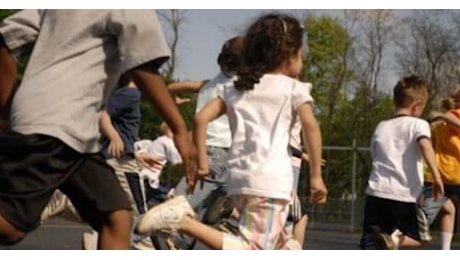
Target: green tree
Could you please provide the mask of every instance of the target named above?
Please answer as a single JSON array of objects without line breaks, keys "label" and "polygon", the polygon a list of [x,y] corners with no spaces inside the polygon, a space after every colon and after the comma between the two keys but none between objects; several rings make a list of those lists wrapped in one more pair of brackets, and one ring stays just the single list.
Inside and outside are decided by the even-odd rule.
[{"label": "green tree", "polygon": [[307,35],[307,39],[308,52],[305,56],[304,66],[303,79],[313,84],[312,94],[315,99],[315,104],[318,111],[318,115],[321,125],[325,144],[338,144],[340,140],[336,130],[340,122],[340,118],[337,112],[347,101],[346,93],[344,88],[352,75],[348,65],[348,58],[350,47],[350,39],[348,33],[338,20],[328,16],[319,16],[321,17],[310,16],[305,21],[305,27]]}]

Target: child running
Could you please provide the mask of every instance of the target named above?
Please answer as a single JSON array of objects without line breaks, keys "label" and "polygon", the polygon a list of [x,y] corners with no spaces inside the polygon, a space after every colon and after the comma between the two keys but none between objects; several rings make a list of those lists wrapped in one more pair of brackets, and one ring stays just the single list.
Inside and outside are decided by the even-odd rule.
[{"label": "child running", "polygon": [[307,85],[296,80],[302,68],[302,54],[303,29],[297,20],[287,15],[268,14],[261,17],[248,29],[244,39],[243,52],[246,68],[238,73],[238,78],[234,85],[225,89],[223,95],[214,99],[203,108],[196,117],[194,137],[198,148],[199,158],[198,174],[205,177],[209,172],[209,166],[206,154],[206,128],[208,123],[223,114],[227,114],[232,134],[232,142],[228,158],[229,176],[227,181],[228,192],[241,215],[238,225],[238,235],[225,234],[201,223],[194,219],[195,214],[185,198],[180,196],[151,209],[141,220],[137,226],[137,232],[144,234],[160,231],[176,230],[188,234],[212,249],[302,249],[301,245],[284,229],[292,194],[293,178],[290,151],[288,147],[291,130],[298,114],[305,134],[310,162],[311,203],[325,203],[327,192],[321,174],[321,135],[319,126],[313,114],[313,100]]},{"label": "child running", "polygon": [[[193,173],[195,152],[185,123],[158,71],[160,67],[169,57],[170,53],[154,10],[41,10],[30,9],[19,11],[4,20],[0,27],[0,123],[11,127],[0,132],[0,244],[9,245],[17,243],[40,225],[41,213],[57,188],[67,195],[83,220],[99,233],[98,249],[129,249],[132,217],[130,204],[112,169],[105,161],[99,152],[99,116],[121,73],[131,72],[136,83],[158,109],[173,130],[177,147],[183,157],[189,183],[193,186],[194,177]],[[21,83],[13,95],[17,70],[16,57],[31,54]]]},{"label": "child running", "polygon": [[161,136],[157,138],[153,141],[147,140],[142,140],[135,143],[134,145],[137,157],[141,157],[147,156],[151,157],[156,158],[157,162],[154,167],[143,167],[140,172],[140,174],[144,180],[146,180],[148,184],[151,189],[155,189],[159,188],[160,183],[160,179],[163,168],[168,162],[174,165],[182,163],[182,160],[178,151],[174,144],[173,139],[173,134],[167,124],[163,122],[160,127]]},{"label": "child running", "polygon": [[428,122],[419,118],[422,114],[429,95],[426,83],[417,76],[410,76],[398,81],[393,90],[393,100],[395,108],[395,113],[393,117],[379,123],[375,130],[371,140],[371,148],[373,160],[373,165],[366,191],[367,196],[365,201],[363,232],[360,244],[361,249],[375,248],[380,249],[396,249],[400,247],[411,247],[420,246],[431,239],[429,232],[429,225],[423,212],[416,204],[417,199],[421,193],[423,185],[423,158],[433,175],[434,182],[433,187],[434,191],[433,195],[437,200],[443,193],[443,185],[436,165],[434,153],[430,138],[430,130]]},{"label": "child running", "polygon": [[436,162],[444,184],[445,196],[436,200],[432,199],[433,183],[434,182],[429,171],[425,176],[425,182],[422,201],[422,208],[427,216],[429,222],[431,225],[439,214],[441,247],[442,250],[450,250],[454,231],[455,223],[456,209],[451,197],[458,197],[460,194],[460,87],[457,87],[451,96],[446,97],[441,101],[443,112],[432,112],[432,137],[435,153]]}]

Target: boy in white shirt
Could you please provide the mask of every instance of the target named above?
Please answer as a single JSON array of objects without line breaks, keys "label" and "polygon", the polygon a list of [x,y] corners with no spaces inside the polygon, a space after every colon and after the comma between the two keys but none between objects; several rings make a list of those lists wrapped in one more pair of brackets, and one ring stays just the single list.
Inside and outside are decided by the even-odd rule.
[{"label": "boy in white shirt", "polygon": [[371,148],[373,160],[373,166],[366,191],[367,196],[365,204],[363,234],[360,245],[362,249],[374,247],[378,249],[396,249],[400,247],[409,247],[420,246],[431,239],[429,233],[429,225],[424,214],[416,203],[423,186],[423,158],[433,175],[434,179],[434,197],[437,198],[443,194],[443,185],[434,158],[434,153],[430,138],[430,128],[428,122],[419,118],[421,116],[429,95],[426,83],[416,76],[410,76],[399,81],[393,90],[394,94],[393,100],[396,109],[395,114],[392,118],[380,122],[374,132],[371,142]]}]

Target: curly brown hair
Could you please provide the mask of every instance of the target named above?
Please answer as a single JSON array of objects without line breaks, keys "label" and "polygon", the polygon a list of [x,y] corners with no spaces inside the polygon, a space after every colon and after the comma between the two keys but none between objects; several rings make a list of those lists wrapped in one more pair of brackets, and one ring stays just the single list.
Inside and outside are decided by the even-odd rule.
[{"label": "curly brown hair", "polygon": [[238,79],[235,83],[236,90],[251,90],[264,74],[275,69],[285,60],[296,54],[302,48],[303,32],[303,28],[297,19],[285,14],[267,14],[256,20],[248,29],[244,38],[243,48],[244,66],[238,73]]}]

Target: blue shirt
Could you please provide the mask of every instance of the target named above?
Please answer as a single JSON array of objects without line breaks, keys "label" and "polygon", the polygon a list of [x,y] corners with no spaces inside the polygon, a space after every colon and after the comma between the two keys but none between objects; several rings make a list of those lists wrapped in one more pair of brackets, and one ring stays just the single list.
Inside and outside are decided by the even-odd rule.
[{"label": "blue shirt", "polygon": [[[124,151],[122,155],[134,156],[134,142],[139,139],[140,115],[140,106],[141,96],[140,91],[136,88],[122,87],[114,92],[108,101],[106,109],[112,120],[112,123],[123,141],[124,145]],[[108,153],[108,147],[110,143],[109,139],[104,137],[102,140],[102,151],[105,158],[108,159],[112,157]]]}]

